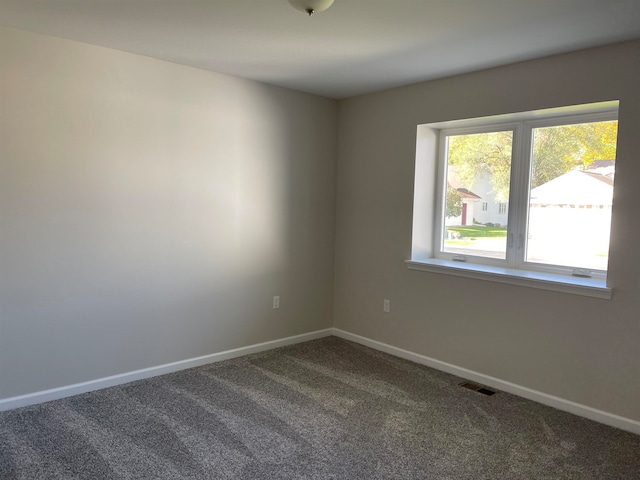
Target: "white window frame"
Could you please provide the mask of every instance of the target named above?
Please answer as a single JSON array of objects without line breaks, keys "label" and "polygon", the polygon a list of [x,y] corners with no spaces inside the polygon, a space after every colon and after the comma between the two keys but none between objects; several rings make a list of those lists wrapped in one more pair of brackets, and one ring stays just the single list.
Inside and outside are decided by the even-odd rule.
[{"label": "white window frame", "polygon": [[[461,262],[467,262],[499,266],[506,266],[505,260],[471,255],[472,254],[455,254],[444,251],[445,207],[446,191],[444,187],[446,183],[447,169],[447,138],[453,136],[512,131],[512,153],[511,182],[513,182],[513,160],[516,142],[516,132],[520,123],[514,122],[512,123],[501,123],[495,124],[491,123],[470,127],[449,128],[438,131],[437,179],[436,202],[436,218],[433,228],[435,252],[435,258]],[[507,250],[507,258],[509,253]]]},{"label": "white window frame", "polygon": [[[530,182],[531,143],[533,130],[537,128],[563,125],[617,120],[619,103],[614,101],[506,115],[424,125],[436,141],[437,149],[430,153],[434,158],[430,159],[436,171],[436,180],[430,193],[435,196],[433,221],[431,225],[431,252],[425,255],[423,247],[417,247],[416,239],[425,237],[426,222],[418,220],[415,216],[424,213],[419,196],[424,196],[425,190],[418,175],[424,175],[424,160],[418,157],[425,152],[417,151],[416,160],[416,184],[414,204],[414,235],[411,260],[407,260],[408,268],[534,287],[602,298],[611,298],[612,288],[607,285],[607,270],[592,270],[525,261],[527,223]],[[462,255],[444,251],[444,228],[447,140],[448,136],[503,131],[513,131],[510,191],[508,202],[508,229],[506,259],[498,259],[467,254]]]}]

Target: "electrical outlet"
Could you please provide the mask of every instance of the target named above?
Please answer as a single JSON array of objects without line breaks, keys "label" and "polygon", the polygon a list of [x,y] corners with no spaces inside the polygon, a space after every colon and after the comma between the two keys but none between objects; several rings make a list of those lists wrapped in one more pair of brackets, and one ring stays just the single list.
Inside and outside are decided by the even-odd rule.
[{"label": "electrical outlet", "polygon": [[389,313],[390,311],[390,300],[386,299],[384,299],[383,304],[383,310],[385,313]]},{"label": "electrical outlet", "polygon": [[280,296],[274,296],[273,299],[273,309],[279,309],[280,307]]}]

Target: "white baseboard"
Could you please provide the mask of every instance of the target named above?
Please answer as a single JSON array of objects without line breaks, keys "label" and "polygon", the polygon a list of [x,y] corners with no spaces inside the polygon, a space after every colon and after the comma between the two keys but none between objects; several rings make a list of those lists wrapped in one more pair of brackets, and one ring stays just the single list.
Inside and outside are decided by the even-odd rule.
[{"label": "white baseboard", "polygon": [[333,328],[322,330],[230,350],[143,369],[61,387],[8,398],[0,399],[0,411],[12,409],[45,402],[135,381],[191,368],[250,354],[308,341],[333,335]]},{"label": "white baseboard", "polygon": [[335,328],[329,328],[313,332],[262,343],[180,361],[61,387],[8,398],[0,399],[0,411],[12,409],[45,402],[165,374],[272,349],[334,335],[404,359],[470,380],[546,405],[640,435],[640,422],[537,391],[471,370],[354,334]]},{"label": "white baseboard", "polygon": [[635,420],[613,414],[531,389],[435,359],[338,329],[334,327],[333,335],[395,356],[473,381],[549,406],[614,427],[640,435],[640,422]]}]

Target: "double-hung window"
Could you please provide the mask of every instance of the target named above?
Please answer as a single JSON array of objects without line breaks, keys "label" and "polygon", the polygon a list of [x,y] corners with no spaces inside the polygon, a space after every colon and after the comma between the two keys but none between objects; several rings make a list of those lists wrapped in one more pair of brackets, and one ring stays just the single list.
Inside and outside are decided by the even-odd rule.
[{"label": "double-hung window", "polygon": [[[606,278],[615,170],[618,102],[602,103],[419,126],[419,146],[421,128],[427,128],[433,152],[417,149],[414,213],[414,244],[409,267],[459,275],[610,298],[610,289],[606,287]],[[429,171],[420,155],[431,155],[435,183],[423,178]],[[434,197],[430,203],[419,200],[430,193]],[[415,217],[426,214],[432,221],[427,223]],[[424,211],[425,202],[433,208],[433,213]],[[429,253],[424,255],[425,242]]]}]

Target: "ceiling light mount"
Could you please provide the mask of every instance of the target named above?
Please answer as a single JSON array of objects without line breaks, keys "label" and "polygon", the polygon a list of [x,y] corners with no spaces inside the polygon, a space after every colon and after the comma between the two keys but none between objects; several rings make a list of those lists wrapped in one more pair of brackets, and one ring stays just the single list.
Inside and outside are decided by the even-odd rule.
[{"label": "ceiling light mount", "polygon": [[288,0],[291,6],[297,10],[307,14],[309,17],[315,13],[320,13],[328,9],[334,2],[334,0]]}]

